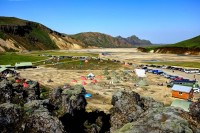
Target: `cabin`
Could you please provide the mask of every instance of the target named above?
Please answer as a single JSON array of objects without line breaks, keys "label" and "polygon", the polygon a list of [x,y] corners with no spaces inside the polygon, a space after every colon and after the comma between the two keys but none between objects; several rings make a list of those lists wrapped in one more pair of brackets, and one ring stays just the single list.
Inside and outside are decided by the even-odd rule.
[{"label": "cabin", "polygon": [[22,69],[29,68],[33,68],[32,62],[19,62],[21,63],[16,63],[15,66],[16,69]]},{"label": "cabin", "polygon": [[193,93],[194,91],[192,87],[186,86],[177,85],[173,85],[172,90],[172,97],[183,99],[187,100],[191,100],[193,97]]}]

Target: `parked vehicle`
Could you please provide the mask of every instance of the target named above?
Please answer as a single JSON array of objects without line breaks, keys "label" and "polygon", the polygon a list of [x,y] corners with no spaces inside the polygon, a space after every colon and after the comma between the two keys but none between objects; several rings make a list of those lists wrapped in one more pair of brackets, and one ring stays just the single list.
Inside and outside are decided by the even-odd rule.
[{"label": "parked vehicle", "polygon": [[196,93],[200,93],[200,88],[193,88],[195,94]]},{"label": "parked vehicle", "polygon": [[163,75],[165,78],[169,78],[171,76],[169,74],[165,73],[163,73]]},{"label": "parked vehicle", "polygon": [[190,69],[190,73],[198,73],[200,71],[197,69]]},{"label": "parked vehicle", "polygon": [[178,80],[182,80],[184,78],[180,77],[178,77],[176,78],[172,79],[176,81]]},{"label": "parked vehicle", "polygon": [[147,72],[152,73],[153,70],[151,69],[147,69]]},{"label": "parked vehicle", "polygon": [[178,76],[170,76],[170,79],[173,80],[176,78],[178,78]]},{"label": "parked vehicle", "polygon": [[198,83],[199,82],[194,80],[192,81],[188,80],[190,81],[186,80],[178,80],[176,81],[172,81],[166,85],[168,86],[166,87],[171,87],[175,84],[186,86],[190,86],[196,88],[197,87],[198,88],[199,87]]},{"label": "parked vehicle", "polygon": [[185,74],[186,73],[190,73],[190,70],[188,69],[184,69]]}]

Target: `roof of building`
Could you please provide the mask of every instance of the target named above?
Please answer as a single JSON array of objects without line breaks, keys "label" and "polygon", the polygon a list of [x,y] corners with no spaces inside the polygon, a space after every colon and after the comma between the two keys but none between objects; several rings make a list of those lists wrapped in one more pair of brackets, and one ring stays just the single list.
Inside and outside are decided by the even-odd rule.
[{"label": "roof of building", "polygon": [[177,99],[173,101],[171,105],[172,106],[181,108],[186,111],[189,112],[189,105],[192,103],[184,100],[179,100]]},{"label": "roof of building", "polygon": [[1,69],[0,67],[0,72],[2,72],[8,69],[8,70],[12,70],[13,71],[15,69],[11,69],[3,67]]},{"label": "roof of building", "polygon": [[1,72],[7,69],[8,68],[3,67],[1,69],[0,67],[0,72]]},{"label": "roof of building", "polygon": [[176,91],[189,93],[192,89],[192,87],[187,86],[175,85],[177,84],[173,85],[172,90]]},{"label": "roof of building", "polygon": [[31,66],[32,66],[32,62],[18,62],[20,63],[16,63],[15,66],[16,67]]},{"label": "roof of building", "polygon": [[4,68],[8,67],[11,67],[10,63],[9,65],[0,65],[1,68],[6,67]]}]

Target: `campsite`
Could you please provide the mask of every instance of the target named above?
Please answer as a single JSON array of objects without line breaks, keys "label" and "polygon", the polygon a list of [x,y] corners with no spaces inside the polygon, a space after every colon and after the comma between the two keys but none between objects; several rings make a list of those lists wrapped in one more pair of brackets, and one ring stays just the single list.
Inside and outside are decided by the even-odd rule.
[{"label": "campsite", "polygon": [[[120,115],[113,115],[120,112],[113,110],[118,105],[113,102],[121,102],[118,110],[122,109],[128,111],[133,109],[138,106],[139,111],[141,107],[148,107],[151,111],[152,106],[159,107],[161,106],[161,110],[171,108],[176,112],[175,109],[184,114],[184,119],[190,120],[187,113],[190,112],[192,107],[194,111],[200,97],[200,93],[194,89],[199,87],[198,82],[200,75],[195,73],[191,74],[180,70],[175,67],[162,67],[157,65],[145,64],[144,65],[143,58],[137,58],[137,56],[133,59],[133,55],[142,53],[133,50],[121,49],[121,53],[115,49],[104,49],[110,54],[102,54],[102,49],[91,49],[87,50],[83,49],[83,51],[78,50],[64,51],[43,51],[20,53],[15,53],[16,57],[14,60],[10,59],[10,62],[6,61],[0,65],[0,84],[3,91],[1,101],[10,101],[11,103],[16,103],[21,106],[29,117],[37,116],[37,118],[28,119],[28,123],[34,124],[36,119],[40,119],[40,123],[42,121],[45,130],[52,129],[45,126],[49,124],[49,120],[52,116],[61,121],[65,130],[75,132],[84,132],[81,130],[92,130],[94,124],[98,124],[98,122],[106,123],[106,127],[101,127],[101,130],[109,131],[111,126],[110,123],[115,123],[122,120]],[[26,125],[26,128],[31,131],[36,129]],[[145,102],[139,107],[137,104],[141,102]],[[22,60],[28,55],[29,60]],[[15,109],[10,104],[8,109]],[[9,58],[10,54],[3,54],[4,57],[8,56]],[[151,59],[153,57],[148,54],[148,58]],[[117,121],[112,118],[118,116]],[[118,96],[121,100],[114,99]],[[1,105],[0,108],[4,108],[4,104]],[[13,89],[8,92],[8,88]],[[55,124],[53,120],[50,124]],[[33,110],[34,115],[30,114]],[[22,121],[27,119],[25,116]],[[147,56],[143,56],[146,60]],[[156,112],[160,115],[161,112]],[[188,58],[192,59],[189,55]],[[4,62],[2,58],[1,62]],[[195,74],[195,82],[194,79],[194,75]]]},{"label": "campsite", "polygon": [[[87,99],[88,103],[87,108],[88,111],[91,111],[98,108],[98,109],[103,111],[108,112],[111,107],[110,101],[114,92],[118,90],[129,90],[137,92],[141,95],[147,97],[151,97],[158,101],[162,102],[167,106],[171,105],[171,104],[176,98],[172,97],[171,88],[167,87],[167,83],[171,80],[159,75],[157,71],[153,71],[152,73],[146,73],[146,76],[138,77],[136,72],[134,70],[136,69],[143,70],[141,66],[143,60],[146,60],[147,55],[143,56],[143,58],[138,59],[137,55],[133,60],[131,54],[141,54],[134,49],[130,50],[124,49],[104,49],[104,51],[111,54],[102,55],[102,49],[91,49],[87,50],[83,49],[84,50],[58,51],[53,51],[35,52],[25,53],[24,55],[43,57],[43,60],[38,60],[32,64],[38,68],[18,69],[17,72],[19,72],[23,78],[32,79],[39,82],[43,85],[50,88],[54,88],[58,86],[64,86],[65,84],[69,84],[74,85],[79,84],[83,85],[88,92],[93,95]],[[95,75],[95,81],[87,79],[87,75],[91,73]],[[200,96],[197,92],[194,95],[194,100],[197,100]],[[184,57],[185,61],[191,59],[189,55],[188,58]],[[149,56],[149,60],[153,57]],[[198,74],[195,78],[199,78]],[[116,60],[116,53],[118,58]],[[171,55],[168,57],[172,58]],[[85,80],[82,79],[86,78]]]}]

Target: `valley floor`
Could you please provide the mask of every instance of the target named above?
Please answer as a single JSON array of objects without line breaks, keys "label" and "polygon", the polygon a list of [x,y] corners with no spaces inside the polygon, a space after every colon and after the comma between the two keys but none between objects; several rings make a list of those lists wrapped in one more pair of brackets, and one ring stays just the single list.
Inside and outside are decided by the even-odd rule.
[{"label": "valley floor", "polygon": [[[40,68],[34,69],[19,70],[21,76],[27,79],[30,79],[38,81],[42,84],[51,88],[54,88],[58,86],[62,86],[66,84],[82,84],[81,76],[87,76],[91,72],[97,76],[102,76],[102,78],[96,78],[98,82],[97,84],[92,84],[90,80],[86,80],[87,85],[84,85],[86,91],[92,94],[92,98],[87,99],[88,103],[87,108],[88,111],[93,111],[91,110],[97,109],[108,112],[112,105],[110,103],[112,96],[114,92],[120,89],[132,90],[139,93],[142,96],[147,97],[151,97],[158,101],[164,102],[165,105],[170,105],[175,98],[171,97],[171,89],[166,87],[166,84],[169,80],[165,78],[158,75],[154,75],[147,72],[147,77],[144,79],[148,82],[148,86],[140,87],[134,86],[137,82],[127,81],[126,82],[120,81],[119,83],[113,84],[102,75],[102,70],[59,70],[52,68],[38,67]],[[200,61],[200,56],[184,56],[168,54],[163,54],[143,53],[139,52],[135,49],[129,49],[123,48],[125,49],[92,49],[74,50],[70,50],[70,52],[76,52],[83,53],[81,52],[94,53],[108,52],[111,54],[105,57],[107,58],[121,60],[135,63],[136,64],[144,62],[145,60],[149,60],[182,61],[192,61],[196,62]],[[195,94],[195,99],[200,98],[200,94]],[[187,78],[193,79],[191,75],[186,74]],[[77,80],[77,83],[72,83],[73,78]],[[200,75],[197,75],[198,80],[200,81]],[[50,78],[53,82],[47,82]],[[160,83],[163,83],[163,86],[159,86]],[[69,52],[68,50],[64,51],[61,52]],[[180,75],[184,73],[182,73],[176,73]],[[133,70],[133,67],[128,68]]]}]

